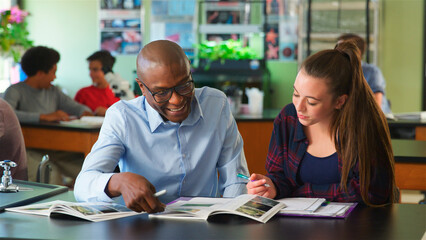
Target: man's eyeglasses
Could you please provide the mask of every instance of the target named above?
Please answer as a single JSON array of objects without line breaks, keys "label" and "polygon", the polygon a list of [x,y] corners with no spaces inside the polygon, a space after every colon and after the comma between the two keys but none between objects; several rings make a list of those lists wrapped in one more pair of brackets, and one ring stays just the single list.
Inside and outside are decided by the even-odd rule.
[{"label": "man's eyeglasses", "polygon": [[156,102],[159,103],[163,103],[169,101],[172,96],[174,90],[177,94],[178,94],[182,96],[188,96],[192,94],[194,90],[195,84],[194,86],[194,81],[192,80],[192,76],[190,73],[191,80],[184,83],[168,89],[163,90],[156,92],[153,93],[142,81],[140,81],[153,97]]}]

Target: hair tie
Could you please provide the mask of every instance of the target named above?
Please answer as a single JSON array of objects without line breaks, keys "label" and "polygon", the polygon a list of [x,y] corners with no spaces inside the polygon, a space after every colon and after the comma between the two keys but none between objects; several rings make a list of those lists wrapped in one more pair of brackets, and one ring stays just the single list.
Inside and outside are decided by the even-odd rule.
[{"label": "hair tie", "polygon": [[336,45],[334,49],[336,50],[340,53],[350,61],[350,57],[349,54],[344,51],[340,48],[339,49],[339,45]]}]

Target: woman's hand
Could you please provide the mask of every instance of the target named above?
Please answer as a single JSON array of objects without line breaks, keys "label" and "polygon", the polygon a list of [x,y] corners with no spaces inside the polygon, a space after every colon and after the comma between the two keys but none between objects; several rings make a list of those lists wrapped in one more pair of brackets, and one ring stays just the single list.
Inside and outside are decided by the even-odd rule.
[{"label": "woman's hand", "polygon": [[[252,194],[259,195],[263,197],[271,198],[271,199],[275,198],[276,194],[276,189],[271,179],[263,175],[253,173],[250,177],[250,181],[246,186],[248,193],[248,194]],[[269,184],[269,187],[265,186],[265,184]]]}]

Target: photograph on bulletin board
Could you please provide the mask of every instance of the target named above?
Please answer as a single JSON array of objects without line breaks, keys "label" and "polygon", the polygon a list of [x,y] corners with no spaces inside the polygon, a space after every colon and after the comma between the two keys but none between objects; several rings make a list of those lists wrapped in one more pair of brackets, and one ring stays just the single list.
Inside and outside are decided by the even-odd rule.
[{"label": "photograph on bulletin board", "polygon": [[108,50],[111,54],[115,55],[120,54],[137,54],[141,47],[141,31],[122,31],[118,32],[101,32],[101,50]]},{"label": "photograph on bulletin board", "polygon": [[279,33],[279,29],[278,24],[268,24],[266,28],[265,40],[266,44],[266,54],[265,58],[268,60],[275,60],[279,59]]},{"label": "photograph on bulletin board", "polygon": [[206,23],[209,24],[239,24],[240,22],[240,16],[241,12],[237,11],[207,11],[207,16]]},{"label": "photograph on bulletin board", "polygon": [[286,16],[283,21],[280,22],[279,27],[279,42],[280,54],[279,59],[282,61],[295,61],[297,58],[297,19],[296,17]]},{"label": "photograph on bulletin board", "polygon": [[140,19],[103,19],[105,20],[101,20],[100,24],[101,29],[110,28],[114,29],[119,28],[132,28],[139,29],[140,27]]},{"label": "photograph on bulletin board", "polygon": [[141,1],[143,0],[101,0],[101,9],[139,9],[141,6]]}]

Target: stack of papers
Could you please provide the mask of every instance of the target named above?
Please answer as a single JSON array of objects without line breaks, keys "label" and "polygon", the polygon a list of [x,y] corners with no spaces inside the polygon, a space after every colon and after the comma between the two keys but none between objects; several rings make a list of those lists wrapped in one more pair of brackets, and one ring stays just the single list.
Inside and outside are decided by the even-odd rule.
[{"label": "stack of papers", "polygon": [[280,215],[293,216],[307,216],[330,217],[343,218],[347,216],[355,207],[358,204],[356,203],[327,202],[324,198],[285,198],[277,201],[284,203],[286,207],[280,210]]},{"label": "stack of papers", "polygon": [[394,115],[395,119],[400,120],[407,120],[422,121],[426,120],[426,111],[421,111],[423,112],[419,112],[403,113],[395,113]]},{"label": "stack of papers", "polygon": [[84,116],[79,119],[77,119],[69,121],[62,121],[59,123],[63,125],[78,126],[95,126],[93,127],[99,126],[99,128],[102,124],[104,120],[104,117],[98,116]]}]

